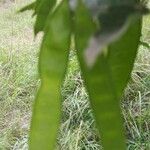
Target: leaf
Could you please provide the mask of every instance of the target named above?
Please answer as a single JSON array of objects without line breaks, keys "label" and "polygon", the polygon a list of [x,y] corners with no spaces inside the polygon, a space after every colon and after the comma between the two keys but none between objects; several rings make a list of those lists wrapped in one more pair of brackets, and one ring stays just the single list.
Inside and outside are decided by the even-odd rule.
[{"label": "leaf", "polygon": [[140,44],[145,47],[148,48],[150,48],[150,45],[147,43],[143,41],[140,41]]},{"label": "leaf", "polygon": [[70,22],[70,12],[68,6],[67,0],[64,0],[56,10],[53,14],[49,14],[47,23],[44,32],[44,36],[40,52],[39,63],[39,70],[41,81],[42,82],[35,101],[33,113],[30,133],[30,137],[29,146],[30,150],[54,150],[55,142],[57,135],[57,133],[60,122],[61,111],[60,88],[65,71],[66,66],[68,57],[70,42],[71,27]]},{"label": "leaf", "polygon": [[44,30],[45,25],[47,20],[47,18],[49,14],[50,12],[51,14],[52,9],[56,3],[56,0],[37,0],[35,10],[35,12],[37,15],[36,21],[34,29],[35,35],[39,32]]},{"label": "leaf", "polygon": [[[114,42],[122,36],[127,29],[131,21],[135,20],[135,21],[139,18],[144,14],[147,14],[149,11],[145,6],[139,2],[131,1],[133,0],[119,1],[121,0],[116,1],[112,0],[103,1],[98,1],[96,0],[97,4],[97,5],[92,3],[92,1],[90,5],[88,3],[88,6],[94,18],[96,18],[99,26],[99,28],[95,34],[90,40],[89,45],[88,45],[86,50],[85,51],[85,59],[87,63],[88,66],[91,67],[93,66],[98,56],[106,46]],[[93,48],[94,46],[94,50]]]},{"label": "leaf", "polygon": [[23,12],[29,10],[34,10],[36,3],[37,2],[32,2],[34,3],[29,4],[26,6],[20,9],[18,12]]},{"label": "leaf", "polygon": [[141,27],[141,21],[142,20],[138,19],[134,22],[130,23],[130,24],[127,30],[121,38],[108,47],[108,54],[102,53],[99,56],[96,62],[92,68],[89,68],[86,63],[84,57],[85,50],[92,35],[92,31],[94,31],[94,27],[90,16],[85,15],[87,10],[83,9],[85,8],[79,4],[81,6],[76,10],[75,29],[75,38],[77,53],[81,67],[83,78],[85,81],[85,85],[87,89],[89,96],[91,104],[96,120],[98,129],[99,129],[102,140],[102,144],[105,150],[118,150],[116,149],[124,150],[126,149],[124,131],[122,117],[120,109],[120,101],[124,88],[125,88],[130,77],[131,72],[136,55],[138,47],[140,37]]}]

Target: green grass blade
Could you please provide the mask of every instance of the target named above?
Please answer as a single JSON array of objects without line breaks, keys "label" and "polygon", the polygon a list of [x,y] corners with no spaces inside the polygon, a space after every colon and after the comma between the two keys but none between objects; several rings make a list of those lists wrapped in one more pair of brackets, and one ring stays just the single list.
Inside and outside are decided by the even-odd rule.
[{"label": "green grass blade", "polygon": [[87,45],[88,41],[94,30],[94,26],[89,15],[84,15],[88,12],[81,5],[77,10],[76,17],[75,34],[76,47],[81,67],[83,77],[85,80],[85,84],[87,88],[94,113],[99,131],[102,138],[102,143],[105,150],[118,150],[116,149],[124,150],[126,149],[124,131],[121,112],[120,111],[120,101],[122,93],[126,85],[130,75],[136,55],[139,42],[141,27],[141,21],[137,21],[131,24],[128,30],[122,38],[118,41],[108,48],[108,54],[101,54],[97,60],[96,64],[92,68],[88,68],[84,60],[84,51]]},{"label": "green grass blade", "polygon": [[44,33],[45,33],[43,41],[41,48],[39,60],[39,69],[41,80],[41,86],[38,93],[34,106],[30,135],[30,141],[29,146],[30,150],[54,150],[55,142],[58,128],[60,123],[61,109],[61,103],[60,88],[63,76],[64,76],[66,66],[68,57],[70,42],[70,14],[67,0],[64,0],[59,7],[59,9],[56,9],[54,13],[49,16],[47,24]]}]

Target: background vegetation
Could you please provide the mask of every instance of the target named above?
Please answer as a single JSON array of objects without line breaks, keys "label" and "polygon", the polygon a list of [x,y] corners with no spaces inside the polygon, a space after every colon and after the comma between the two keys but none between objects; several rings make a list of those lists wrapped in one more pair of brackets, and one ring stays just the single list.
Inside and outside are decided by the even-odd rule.
[{"label": "background vegetation", "polygon": [[[5,150],[9,149],[18,150],[24,150],[28,149],[27,141],[33,101],[40,82],[37,71],[38,54],[39,50],[40,40],[42,35],[39,35],[34,41],[32,26],[35,19],[30,17],[32,12],[25,12],[25,14],[16,14],[17,10],[31,1],[27,0],[1,0],[0,3],[0,149]],[[80,73],[80,71],[74,51],[71,50],[69,68],[62,88],[63,102],[63,114],[62,123],[59,132],[59,136],[57,144],[58,149],[67,150],[97,150],[102,147],[98,144],[99,137],[97,136],[97,132],[95,128],[95,122],[93,118],[92,112],[88,103],[88,96],[84,88]],[[129,150],[150,150],[150,144],[150,101],[150,49],[141,45],[132,75],[132,78],[126,90],[122,99],[122,112],[124,117],[128,147]],[[141,40],[148,43],[150,42],[150,16],[144,17],[143,26],[143,35]]]}]

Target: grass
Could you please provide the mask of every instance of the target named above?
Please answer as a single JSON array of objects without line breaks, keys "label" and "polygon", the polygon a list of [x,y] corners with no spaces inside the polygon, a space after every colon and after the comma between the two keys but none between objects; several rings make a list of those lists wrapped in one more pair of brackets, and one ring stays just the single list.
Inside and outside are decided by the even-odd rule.
[{"label": "grass", "polygon": [[0,149],[13,149],[13,145],[18,141],[26,136],[28,132],[31,113],[31,108],[33,100],[35,96],[35,92],[37,88],[38,83],[37,70],[37,60],[38,52],[37,50],[39,46],[38,41],[33,43],[33,32],[31,27],[33,23],[34,19],[31,19],[31,13],[27,12],[25,14],[21,14],[17,15],[16,10],[28,2],[26,1],[21,1],[8,1],[5,3],[0,3],[0,53],[0,109]]},{"label": "grass", "polygon": [[[31,116],[32,112],[32,106],[39,84],[39,80],[37,71],[38,55],[41,35],[34,41],[32,26],[35,18],[31,18],[32,12],[26,12],[23,14],[15,14],[16,10],[22,6],[30,2],[29,0],[6,0],[6,2],[3,0],[0,3],[0,150],[27,150],[28,146],[27,142]],[[79,66],[74,52],[70,52],[70,59],[69,68],[62,88],[63,102],[63,116],[58,138],[57,143],[57,149],[68,150],[98,150],[102,148],[99,144],[100,137],[97,136],[97,131],[95,127],[95,123],[89,103],[88,98],[80,72]],[[131,80],[126,89],[123,97],[121,106],[125,124],[128,147],[128,150],[150,150],[150,80],[150,49],[140,46],[138,55],[132,75]],[[150,42],[150,16],[144,18],[142,40],[148,43]]]}]

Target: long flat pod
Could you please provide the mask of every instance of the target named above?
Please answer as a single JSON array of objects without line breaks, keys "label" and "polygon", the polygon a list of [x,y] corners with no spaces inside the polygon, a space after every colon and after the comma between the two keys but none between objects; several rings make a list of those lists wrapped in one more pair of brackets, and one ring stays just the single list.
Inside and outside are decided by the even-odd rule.
[{"label": "long flat pod", "polygon": [[130,78],[136,56],[138,50],[138,46],[140,42],[141,33],[142,23],[142,19],[138,19],[137,21],[132,23],[130,26],[130,27],[124,36],[119,40],[114,43],[111,44],[108,49],[108,54],[107,58],[113,78],[116,89],[117,96],[120,98],[125,87],[126,87],[127,83]]},{"label": "long flat pod", "polygon": [[94,24],[91,19],[83,5],[79,4],[76,12],[75,27],[75,38],[77,53],[80,62],[83,78],[84,78],[86,87],[89,94],[90,101],[93,109],[99,131],[102,138],[102,143],[105,150],[126,150],[124,131],[121,112],[120,109],[120,101],[123,90],[126,85],[130,75],[132,69],[138,46],[140,36],[141,26],[141,22],[139,19],[129,25],[128,29],[124,35],[118,41],[108,48],[108,54],[102,53],[98,58],[96,62],[92,68],[89,68],[86,63],[84,57],[84,51],[88,45],[89,39],[92,35],[95,28]]},{"label": "long flat pod", "polygon": [[64,76],[69,51],[70,41],[70,13],[67,0],[64,0],[60,5],[55,11],[54,13],[49,16],[44,32],[44,36],[40,52],[39,61],[39,70],[41,81],[41,86],[39,90],[35,101],[32,119],[31,129],[30,133],[29,150],[54,150],[55,142],[58,128],[60,123],[61,109],[61,103],[60,88],[63,76]]}]

